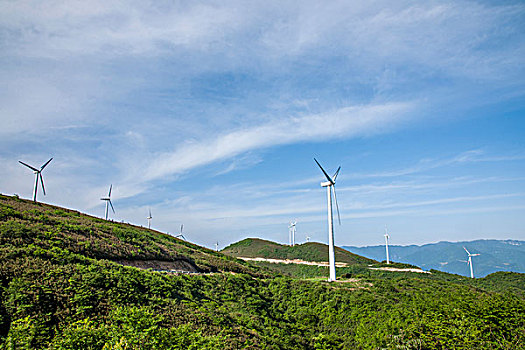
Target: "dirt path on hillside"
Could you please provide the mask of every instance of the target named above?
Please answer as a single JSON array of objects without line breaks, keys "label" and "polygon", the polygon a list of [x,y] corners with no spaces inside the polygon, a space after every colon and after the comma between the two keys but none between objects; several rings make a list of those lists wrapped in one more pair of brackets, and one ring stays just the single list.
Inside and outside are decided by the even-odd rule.
[{"label": "dirt path on hillside", "polygon": [[374,268],[370,267],[369,269],[375,270],[379,270],[395,272],[412,272],[421,273],[432,274],[428,271],[425,271],[420,269],[410,268],[400,268],[386,267]]},{"label": "dirt path on hillside", "polygon": [[[264,258],[260,258],[238,257],[238,259],[241,259],[247,261],[257,261],[273,263],[294,264],[299,264],[317,266],[324,266],[328,267],[330,263],[326,262],[316,262],[306,261],[299,259],[278,259]],[[346,267],[349,265],[346,263],[340,262],[336,262],[336,267]]]},{"label": "dirt path on hillside", "polygon": [[[329,266],[328,262],[316,262],[306,261],[299,259],[282,259],[264,258],[256,257],[258,258],[241,257],[237,258],[247,261],[257,261],[273,263],[294,264],[299,264],[315,266]],[[411,268],[401,268],[385,267],[381,267],[377,268],[369,267],[369,269],[375,270],[379,270],[395,272],[406,272],[425,273],[430,274],[430,272],[419,269]],[[336,267],[347,267],[350,266],[346,263],[340,262],[336,262]]]}]

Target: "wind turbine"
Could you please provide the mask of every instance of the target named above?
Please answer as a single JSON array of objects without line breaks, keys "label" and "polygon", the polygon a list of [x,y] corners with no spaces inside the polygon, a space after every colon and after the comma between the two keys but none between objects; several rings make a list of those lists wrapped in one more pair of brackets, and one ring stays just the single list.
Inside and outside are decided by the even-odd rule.
[{"label": "wind turbine", "polygon": [[112,183],[110,186],[109,192],[107,197],[105,197],[101,198],[101,200],[106,202],[105,209],[105,218],[107,221],[108,217],[108,210],[110,205],[113,212],[114,214],[115,212],[114,208],[111,201]]},{"label": "wind turbine", "polygon": [[328,181],[321,183],[321,186],[327,188],[328,208],[328,221],[329,255],[329,266],[330,272],[328,281],[336,281],[335,259],[334,238],[333,222],[332,199],[332,188],[333,190],[334,198],[338,216],[339,225],[341,224],[339,211],[335,189],[335,182],[341,168],[340,166],[331,178],[314,157],[314,160],[317,164],[327,179]]},{"label": "wind turbine", "polygon": [[151,209],[149,209],[149,216],[147,217],[148,223],[148,229],[150,229],[151,225],[152,214],[151,213]]},{"label": "wind turbine", "polygon": [[34,171],[35,177],[35,185],[33,195],[33,201],[36,202],[37,200],[38,183],[40,178],[40,181],[42,186],[43,194],[46,195],[42,173],[43,169],[51,162],[53,158],[51,158],[43,165],[42,165],[40,169],[35,168],[21,161],[18,162]]},{"label": "wind turbine", "polygon": [[297,222],[295,221],[293,222],[291,222],[289,226],[290,246],[294,246],[295,244],[296,225]]},{"label": "wind turbine", "polygon": [[470,272],[471,278],[474,278],[473,267],[472,257],[474,256],[478,256],[481,254],[471,254],[464,246],[463,249],[467,252],[468,256],[468,259],[467,264],[470,265]]},{"label": "wind turbine", "polygon": [[175,238],[179,238],[180,237],[186,241],[187,241],[183,234],[183,223],[182,225],[181,223],[180,232],[176,237],[175,235]]},{"label": "wind turbine", "polygon": [[308,236],[306,236],[306,242],[308,243],[310,241],[310,237]]},{"label": "wind turbine", "polygon": [[389,258],[389,254],[388,243],[389,237],[386,225],[385,226],[385,234],[384,234],[386,245],[386,260],[387,264],[390,264]]},{"label": "wind turbine", "polygon": [[219,246],[218,240],[215,244],[215,249],[218,253],[219,249],[218,251],[218,244]]}]

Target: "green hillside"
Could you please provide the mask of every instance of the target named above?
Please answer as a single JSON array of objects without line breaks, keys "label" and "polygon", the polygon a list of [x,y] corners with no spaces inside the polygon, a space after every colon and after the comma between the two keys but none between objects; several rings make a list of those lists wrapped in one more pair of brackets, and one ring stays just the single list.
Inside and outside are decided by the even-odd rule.
[{"label": "green hillside", "polygon": [[[525,275],[506,273],[490,275],[480,280],[442,273],[431,274],[397,273],[368,269],[368,265],[356,264],[345,268],[351,276],[332,283],[262,274],[252,265],[152,230],[119,223],[109,222],[61,208],[0,196],[0,349],[327,349],[519,349],[525,342],[525,300],[523,296]],[[125,265],[145,267],[164,266],[166,270],[195,269],[193,274],[167,273]]]},{"label": "green hillside", "polygon": [[[328,262],[328,245],[315,242],[306,243],[293,246],[283,245],[273,242],[256,238],[248,238],[227,246],[220,252],[235,257],[245,257],[254,258],[259,257],[277,259],[297,259],[314,262]],[[377,263],[375,260],[369,259],[349,252],[341,248],[337,247],[335,249],[336,261],[349,264],[366,264]]]},{"label": "green hillside", "polygon": [[14,254],[21,249],[25,252],[66,254],[76,259],[82,258],[103,259],[127,265],[157,269],[171,269],[192,272],[205,272],[228,271],[259,275],[257,271],[244,262],[157,231],[122,223],[112,222],[89,216],[76,211],[7,196],[0,195],[0,242],[2,251]]}]

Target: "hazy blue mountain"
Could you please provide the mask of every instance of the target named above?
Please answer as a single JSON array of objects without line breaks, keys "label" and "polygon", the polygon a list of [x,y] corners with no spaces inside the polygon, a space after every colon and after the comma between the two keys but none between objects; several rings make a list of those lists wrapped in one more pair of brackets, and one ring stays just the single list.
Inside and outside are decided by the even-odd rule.
[{"label": "hazy blue mountain", "polygon": [[[491,273],[499,271],[509,271],[525,273],[525,241],[511,240],[477,240],[466,242],[444,242],[422,245],[399,246],[393,245],[389,246],[390,257],[391,261],[413,264],[419,266],[425,270],[435,269],[446,272],[469,276],[469,268],[466,263],[467,255],[463,249],[464,245],[472,254],[477,253],[482,255],[473,257],[474,273],[475,277],[483,277]],[[386,260],[385,245],[364,247],[344,246],[342,248],[359,255],[380,261]]]}]

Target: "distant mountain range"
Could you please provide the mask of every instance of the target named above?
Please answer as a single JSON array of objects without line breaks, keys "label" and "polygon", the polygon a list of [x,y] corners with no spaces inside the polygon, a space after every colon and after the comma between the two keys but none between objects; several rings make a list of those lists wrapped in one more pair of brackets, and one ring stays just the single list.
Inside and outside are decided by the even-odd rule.
[{"label": "distant mountain range", "polygon": [[[389,246],[390,261],[405,263],[419,266],[425,270],[433,269],[465,276],[470,276],[469,268],[466,262],[468,256],[462,247],[466,247],[471,254],[478,253],[482,255],[473,257],[474,277],[483,277],[491,273],[499,271],[508,271],[525,273],[525,241],[511,240],[477,240],[465,242],[444,242],[422,245],[399,246],[393,245]],[[380,261],[386,260],[385,245],[364,247],[344,246],[342,248],[359,255]]]}]

